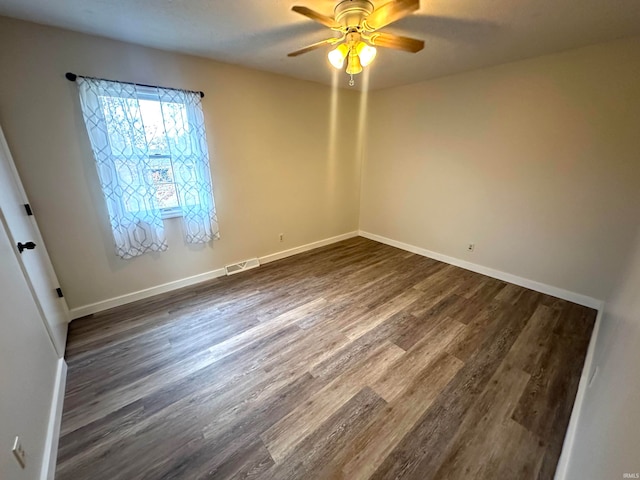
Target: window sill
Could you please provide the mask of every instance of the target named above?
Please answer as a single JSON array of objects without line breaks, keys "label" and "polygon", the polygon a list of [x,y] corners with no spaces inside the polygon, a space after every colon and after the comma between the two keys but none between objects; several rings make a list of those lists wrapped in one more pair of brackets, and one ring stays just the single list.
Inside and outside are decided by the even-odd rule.
[{"label": "window sill", "polygon": [[161,217],[163,220],[173,218],[181,217],[183,216],[181,208],[167,208],[169,209],[165,209],[161,210]]}]

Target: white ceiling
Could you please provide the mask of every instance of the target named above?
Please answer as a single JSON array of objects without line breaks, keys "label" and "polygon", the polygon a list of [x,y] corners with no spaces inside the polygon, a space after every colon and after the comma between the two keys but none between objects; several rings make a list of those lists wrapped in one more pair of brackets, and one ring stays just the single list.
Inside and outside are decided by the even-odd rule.
[{"label": "white ceiling", "polygon": [[[327,49],[317,50],[295,58],[286,57],[286,53],[331,36],[326,28],[290,11],[292,4],[305,5],[327,15],[332,15],[335,0],[8,0],[0,0],[0,14],[168,50],[183,52],[290,76],[325,83],[331,83],[331,69],[326,59]],[[640,0],[423,0],[417,13],[390,26],[383,31],[425,39],[425,50],[415,54],[379,49],[378,57],[370,69],[370,88],[381,88],[401,85],[459,72],[634,35],[640,35]],[[341,74],[342,87],[347,85],[347,75]],[[377,7],[388,0],[373,0]]]}]

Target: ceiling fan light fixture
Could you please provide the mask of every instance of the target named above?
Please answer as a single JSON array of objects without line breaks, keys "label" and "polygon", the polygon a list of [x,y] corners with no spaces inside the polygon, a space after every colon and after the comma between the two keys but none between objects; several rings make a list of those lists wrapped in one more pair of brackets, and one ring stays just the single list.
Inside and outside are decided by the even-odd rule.
[{"label": "ceiling fan light fixture", "polygon": [[346,57],[349,52],[349,47],[343,43],[333,50],[329,52],[328,57],[329,62],[337,69],[342,69]]},{"label": "ceiling fan light fixture", "polygon": [[375,47],[368,45],[364,42],[361,42],[357,45],[356,50],[360,60],[362,67],[365,67],[371,64],[376,57],[377,51]]},{"label": "ceiling fan light fixture", "polygon": [[424,41],[413,38],[378,31],[420,9],[420,0],[379,0],[382,4],[375,8],[372,0],[336,0],[333,17],[313,10],[305,6],[293,5],[291,10],[332,30],[334,36],[289,53],[288,57],[295,57],[326,46],[332,46],[333,50],[327,54],[329,63],[338,70],[342,70],[346,62],[345,72],[350,75],[349,86],[355,86],[353,76],[360,73],[375,60],[378,48],[388,48],[413,53],[421,51],[424,47]]}]

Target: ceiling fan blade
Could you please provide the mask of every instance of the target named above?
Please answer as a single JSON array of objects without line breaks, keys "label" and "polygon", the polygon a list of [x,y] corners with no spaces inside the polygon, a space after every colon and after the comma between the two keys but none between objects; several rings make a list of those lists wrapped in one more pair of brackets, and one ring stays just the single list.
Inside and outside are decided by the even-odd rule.
[{"label": "ceiling fan blade", "polygon": [[303,48],[288,54],[289,57],[294,57],[308,52],[322,47],[326,45],[332,45],[341,39],[335,38],[331,38],[307,46]]},{"label": "ceiling fan blade", "polygon": [[373,45],[383,47],[390,48],[415,53],[423,49],[424,47],[424,41],[412,38],[406,37],[385,33],[381,33],[375,32],[370,37],[370,41]]},{"label": "ceiling fan blade", "polygon": [[406,16],[419,9],[420,5],[418,0],[394,0],[377,8],[363,21],[365,29],[371,31],[379,29],[396,21]]},{"label": "ceiling fan blade", "polygon": [[330,28],[339,29],[341,28],[341,25],[332,18],[328,16],[319,13],[306,7],[302,6],[293,6],[292,9],[295,12],[305,16],[309,18]]}]

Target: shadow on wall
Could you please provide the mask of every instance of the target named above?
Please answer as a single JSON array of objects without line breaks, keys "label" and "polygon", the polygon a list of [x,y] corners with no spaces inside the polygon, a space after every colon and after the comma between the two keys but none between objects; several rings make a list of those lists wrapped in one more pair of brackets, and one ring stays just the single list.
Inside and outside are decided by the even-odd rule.
[{"label": "shadow on wall", "polygon": [[583,408],[579,417],[575,443],[566,479],[591,478],[623,478],[624,474],[640,475],[640,467],[640,377],[637,372],[640,361],[640,266],[640,228],[636,237],[635,250],[629,253],[627,268],[620,277],[606,305],[595,350],[594,365],[590,374],[598,367],[598,371],[587,391]]},{"label": "shadow on wall", "polygon": [[636,345],[628,349],[640,352],[640,309],[640,271],[640,226],[634,244],[634,248],[626,257],[628,261],[626,269],[612,288],[610,297],[606,301],[605,312],[596,350],[595,365],[606,366],[616,354],[616,350],[620,350],[623,346],[621,342],[627,345]]}]

